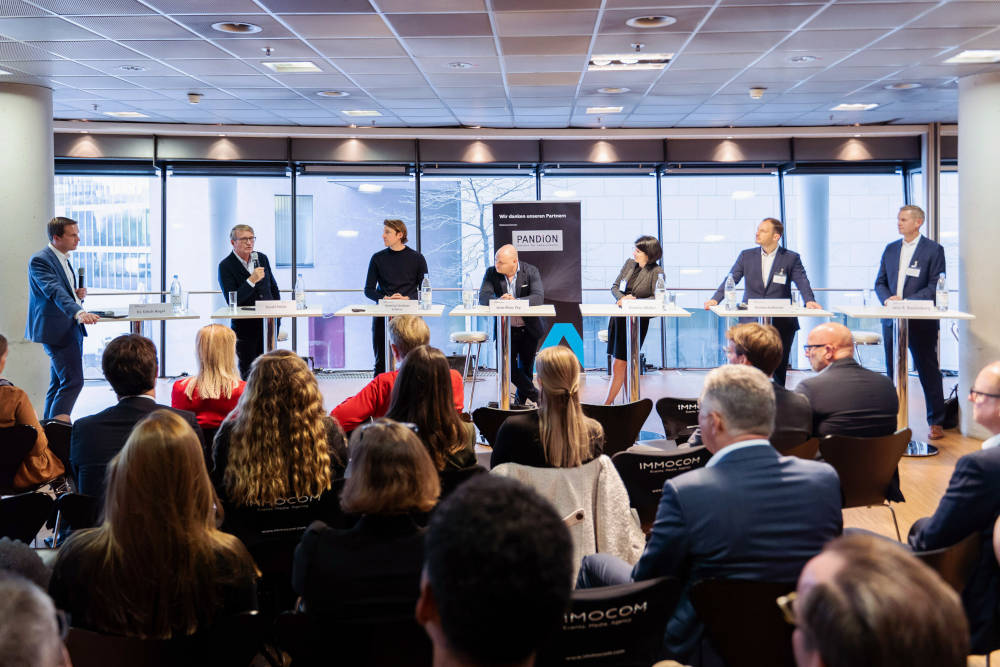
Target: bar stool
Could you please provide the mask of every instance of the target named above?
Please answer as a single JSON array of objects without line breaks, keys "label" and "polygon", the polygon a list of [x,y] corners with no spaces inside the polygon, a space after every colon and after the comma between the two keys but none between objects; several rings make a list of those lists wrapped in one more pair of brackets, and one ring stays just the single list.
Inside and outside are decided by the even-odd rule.
[{"label": "bar stool", "polygon": [[[467,380],[471,363],[472,373],[472,388],[466,405],[468,409],[466,411],[471,412],[471,407],[473,403],[475,388],[477,379],[481,347],[488,337],[486,332],[478,331],[463,331],[450,333],[450,342],[466,345],[465,356],[466,357],[463,372],[463,387]],[[477,348],[474,357],[471,351],[474,344]]]},{"label": "bar stool", "polygon": [[882,335],[876,332],[858,330],[851,332],[852,339],[855,350],[855,355],[860,365],[864,366],[860,353],[860,347],[867,346],[873,346],[882,344]]}]

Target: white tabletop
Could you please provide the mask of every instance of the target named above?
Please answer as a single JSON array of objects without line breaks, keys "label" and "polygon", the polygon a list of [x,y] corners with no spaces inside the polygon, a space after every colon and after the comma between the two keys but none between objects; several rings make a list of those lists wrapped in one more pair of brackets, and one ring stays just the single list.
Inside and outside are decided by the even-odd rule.
[{"label": "white tabletop", "polygon": [[445,306],[440,304],[432,304],[428,310],[415,310],[411,312],[405,312],[397,310],[392,310],[376,304],[356,304],[344,307],[334,313],[334,316],[357,316],[380,317],[404,315],[415,315],[423,317],[442,317]]},{"label": "white tabletop", "polygon": [[837,306],[835,310],[849,317],[860,319],[905,319],[936,320],[947,319],[970,320],[975,319],[974,315],[960,311],[950,310],[943,311],[933,310],[914,310],[910,311],[900,310],[891,310],[882,306]]},{"label": "white tabletop", "polygon": [[555,306],[548,304],[537,306],[530,306],[527,311],[515,312],[492,312],[488,306],[475,306],[472,308],[466,308],[461,305],[457,306],[450,311],[449,315],[458,317],[473,316],[500,317],[498,316],[537,317],[556,317]]},{"label": "white tabletop", "polygon": [[187,312],[165,315],[134,316],[128,316],[127,312],[114,310],[116,317],[101,317],[97,323],[131,322],[154,321],[182,320],[201,319],[201,314]]},{"label": "white tabletop", "polygon": [[712,312],[721,317],[735,317],[739,318],[746,317],[752,318],[767,317],[832,317],[835,313],[820,309],[809,309],[802,306],[796,306],[785,309],[752,309],[754,308],[743,309],[727,310],[723,304],[709,307]]},{"label": "white tabletop", "polygon": [[231,311],[229,307],[225,306],[214,312],[210,317],[213,319],[249,319],[297,317],[321,317],[325,315],[322,310],[318,308],[309,308],[292,312],[276,314],[277,313],[266,313],[258,312],[255,307],[240,307],[235,313]]},{"label": "white tabletop", "polygon": [[654,317],[690,317],[693,315],[688,311],[680,307],[668,308],[660,308],[654,311],[632,312],[626,312],[615,304],[602,303],[604,304],[579,304],[580,311],[582,316],[625,317],[631,316]]}]

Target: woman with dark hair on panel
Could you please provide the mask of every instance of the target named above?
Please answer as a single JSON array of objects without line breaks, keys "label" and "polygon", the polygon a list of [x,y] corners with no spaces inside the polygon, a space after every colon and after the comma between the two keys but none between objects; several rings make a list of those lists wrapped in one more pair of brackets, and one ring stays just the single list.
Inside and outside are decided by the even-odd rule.
[{"label": "woman with dark hair on panel", "polygon": [[[625,300],[654,297],[657,279],[663,275],[663,270],[658,261],[662,256],[662,247],[655,237],[644,235],[635,240],[632,259],[627,259],[618,276],[612,284],[611,292],[620,308]],[[605,404],[609,405],[613,403],[625,381],[627,366],[627,323],[625,317],[613,317],[609,319],[608,333],[607,354],[613,357],[611,382]],[[640,317],[640,348],[645,339],[651,317]]]}]

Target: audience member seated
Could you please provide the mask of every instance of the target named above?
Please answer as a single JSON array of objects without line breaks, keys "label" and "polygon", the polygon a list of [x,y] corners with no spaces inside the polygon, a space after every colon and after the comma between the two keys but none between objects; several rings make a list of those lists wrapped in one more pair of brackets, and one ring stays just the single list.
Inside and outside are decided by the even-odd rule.
[{"label": "audience member seated", "polygon": [[[727,329],[725,334],[727,339],[726,354],[728,363],[750,365],[760,370],[772,380],[775,397],[775,427],[770,437],[790,437],[801,436],[803,441],[807,440],[812,432],[812,413],[809,401],[804,394],[791,391],[779,384],[773,382],[773,374],[782,360],[782,344],[780,334],[773,326],[754,323],[744,323]],[[692,446],[702,445],[700,431],[696,430],[686,444]]]},{"label": "audience member seated", "polygon": [[[674,576],[689,584],[711,577],[782,582],[795,581],[805,563],[842,530],[841,490],[837,473],[826,463],[780,456],[768,441],[773,425],[775,406],[773,383],[759,370],[745,365],[724,365],[707,373],[700,403],[699,422],[705,447],[714,454],[706,467],[681,474],[666,482],[648,545],[635,568],[602,554],[584,558],[577,585],[581,588],[638,581],[663,576]],[[664,657],[687,662],[702,639],[703,628],[688,597],[684,594],[667,626],[664,639]]]},{"label": "audience member seated", "polygon": [[3,537],[0,541],[0,574],[7,573],[15,574],[28,579],[43,589],[47,591],[51,573],[49,569],[34,550],[21,541]]},{"label": "audience member seated", "polygon": [[444,354],[436,348],[424,345],[413,349],[404,358],[392,390],[390,406],[386,416],[395,421],[414,424],[418,435],[427,449],[438,471],[461,469],[476,465],[474,446],[475,431],[473,424],[462,421],[459,412],[452,408],[456,403],[453,390],[454,377]]},{"label": "audience member seated", "polygon": [[[393,386],[400,371],[391,371],[378,374],[357,394],[345,400],[331,411],[331,415],[339,422],[346,432],[350,433],[367,419],[376,419],[385,415],[389,409]],[[426,322],[419,316],[401,315],[392,318],[389,322],[390,346],[395,359],[399,363],[415,348],[429,344],[430,332]],[[455,409],[459,412],[463,412],[464,402],[464,385],[461,373],[451,368],[450,375]]]},{"label": "audience member seated", "polygon": [[218,324],[211,324],[199,329],[196,339],[196,356],[198,364],[197,376],[179,379],[173,384],[171,402],[172,407],[189,411],[194,413],[201,428],[207,432],[214,432],[226,417],[235,407],[244,390],[245,382],[240,377],[236,360],[236,336],[232,329]]},{"label": "audience member seated", "polygon": [[802,571],[794,597],[781,598],[782,608],[794,623],[793,646],[798,667],[842,667],[904,665],[908,667],[965,667],[969,645],[967,624],[955,593],[935,572],[892,542],[872,535],[855,534],[832,540]]},{"label": "audience member seated", "polygon": [[152,413],[138,423],[119,454],[109,463],[103,522],[99,527],[75,531],[59,550],[49,588],[56,606],[70,614],[72,626],[108,634],[153,638],[184,636],[209,627],[218,619],[256,608],[255,593],[256,567],[241,541],[216,529],[217,512],[215,498],[196,433],[178,414],[164,410]]},{"label": "audience member seated", "polygon": [[73,424],[70,448],[70,462],[74,470],[79,493],[99,497],[103,494],[106,466],[122,448],[136,423],[154,411],[163,410],[172,411],[190,424],[204,449],[203,434],[193,413],[174,409],[155,402],[155,386],[158,369],[156,348],[151,340],[135,334],[118,336],[108,343],[102,355],[102,369],[105,377],[118,398],[118,403],[96,414],[81,418]]},{"label": "audience member seated", "polygon": [[330,491],[334,479],[342,477],[347,462],[346,439],[338,423],[324,413],[322,396],[315,377],[301,358],[289,350],[276,350],[260,356],[253,362],[244,392],[236,408],[223,423],[216,435],[213,451],[213,482],[225,509],[225,517],[222,529],[238,536],[252,549],[258,541],[290,541],[289,556],[307,526],[315,519],[330,520],[330,516],[339,514],[336,498]]},{"label": "audience member seated", "polygon": [[884,375],[864,368],[855,361],[853,342],[850,330],[840,323],[824,323],[811,330],[805,348],[812,367],[819,374],[801,381],[795,389],[808,398],[813,412],[813,436],[839,435],[859,437],[873,437],[890,435],[897,430],[898,399],[895,388],[891,380]]},{"label": "audience member seated", "polygon": [[[980,556],[962,594],[962,600],[969,622],[973,653],[982,654],[1000,647],[1000,637],[997,633],[1000,573],[989,536],[1000,511],[1000,448],[992,447],[961,456],[956,464],[947,489],[933,515],[916,521],[911,528],[908,539],[909,545],[919,552],[953,546],[973,533],[984,533]],[[1000,362],[995,362],[982,369],[975,379],[969,395],[975,421],[987,428],[996,437],[1000,432]]]},{"label": "audience member seated", "polygon": [[552,506],[535,492],[519,483],[483,474],[462,485],[440,505],[432,517],[426,538],[424,574],[416,610],[417,620],[424,626],[434,646],[434,665],[531,667],[538,647],[560,627],[569,602],[571,583],[571,541],[567,530]]},{"label": "audience member seated", "polygon": [[[66,472],[62,463],[49,449],[47,439],[26,393],[7,380],[0,377],[0,429],[18,424],[26,424],[36,429],[36,442],[22,462],[14,478],[14,488],[25,489],[53,480]],[[8,342],[4,336],[0,334],[0,375],[4,371],[8,353]]]},{"label": "audience member seated", "polygon": [[588,462],[601,455],[604,438],[600,423],[583,415],[579,399],[581,368],[575,354],[567,347],[559,345],[546,348],[539,352],[535,362],[540,389],[538,409],[511,416],[505,420],[498,431],[491,457],[491,468],[507,462],[536,467],[575,467]]},{"label": "audience member seated", "polygon": [[52,601],[44,591],[32,582],[19,576],[9,574],[0,576],[0,664],[4,667],[71,667],[71,660],[62,642],[60,621]]},{"label": "audience member seated", "polygon": [[437,471],[421,440],[409,429],[387,418],[355,430],[351,440],[351,475],[347,479],[339,501],[345,513],[361,515],[359,522],[349,530],[333,529],[318,520],[309,527],[295,551],[292,586],[301,595],[307,612],[327,622],[356,619],[412,619],[413,608],[418,597],[424,550],[423,544],[426,515],[437,503],[440,487]]}]

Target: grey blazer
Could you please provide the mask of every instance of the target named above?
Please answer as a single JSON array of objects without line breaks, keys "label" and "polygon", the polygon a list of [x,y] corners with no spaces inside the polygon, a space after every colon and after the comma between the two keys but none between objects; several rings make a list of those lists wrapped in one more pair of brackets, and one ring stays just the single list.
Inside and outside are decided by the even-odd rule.
[{"label": "grey blazer", "polygon": [[[616,302],[626,295],[631,295],[637,298],[648,298],[654,296],[657,276],[664,274],[661,266],[657,264],[648,264],[640,269],[635,259],[628,259],[623,266],[618,276],[611,286],[611,292]],[[619,290],[622,280],[627,280],[625,291]]]}]

